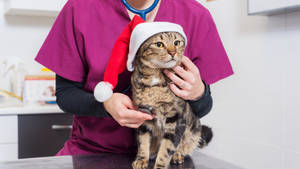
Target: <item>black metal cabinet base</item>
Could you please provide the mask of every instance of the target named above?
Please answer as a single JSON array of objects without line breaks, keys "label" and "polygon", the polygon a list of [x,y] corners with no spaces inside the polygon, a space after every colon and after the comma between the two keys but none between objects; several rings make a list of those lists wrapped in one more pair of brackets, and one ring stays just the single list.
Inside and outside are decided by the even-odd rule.
[{"label": "black metal cabinet base", "polygon": [[63,146],[65,141],[69,138],[71,129],[72,119],[73,119],[71,114],[60,113],[58,114],[48,114],[26,115],[18,115],[18,155],[20,159],[25,158],[39,157],[54,156]]}]

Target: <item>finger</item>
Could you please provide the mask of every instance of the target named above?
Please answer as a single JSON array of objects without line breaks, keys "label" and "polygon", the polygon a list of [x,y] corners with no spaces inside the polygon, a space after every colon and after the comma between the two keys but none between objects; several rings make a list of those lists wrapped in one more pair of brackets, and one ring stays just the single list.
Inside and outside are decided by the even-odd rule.
[{"label": "finger", "polygon": [[124,98],[122,98],[122,102],[125,107],[130,109],[134,109],[134,106],[132,101],[128,96],[124,95]]},{"label": "finger", "polygon": [[140,125],[141,125],[145,122],[128,122],[127,124],[126,122],[126,126],[128,124],[132,124],[135,125],[133,124]]},{"label": "finger", "polygon": [[194,77],[192,73],[188,71],[186,71],[183,67],[179,66],[176,66],[172,68],[175,72],[175,73],[181,77],[184,81],[188,81],[189,82],[194,80]]},{"label": "finger", "polygon": [[142,124],[138,123],[135,123],[137,124],[127,124],[124,126],[131,128],[137,128]]},{"label": "finger", "polygon": [[125,126],[129,124],[140,124],[138,125],[143,124],[144,121],[140,121],[136,119],[123,119],[119,121],[119,123],[121,126]]},{"label": "finger", "polygon": [[186,84],[186,82],[182,79],[178,77],[178,76],[166,69],[165,68],[164,72],[170,80],[171,80],[178,86],[183,89],[185,88]]},{"label": "finger", "polygon": [[170,88],[173,92],[173,93],[179,97],[180,97],[186,100],[187,99],[187,95],[188,93],[186,91],[182,90],[179,89],[176,85],[172,84],[170,84]]},{"label": "finger", "polygon": [[129,119],[133,119],[137,121],[142,122],[146,120],[152,120],[153,118],[152,116],[146,113],[140,112],[141,111],[131,110],[127,110],[128,114],[127,112],[127,118]]},{"label": "finger", "polygon": [[153,118],[152,116],[145,113],[143,113],[136,111],[131,111],[123,114],[125,115],[121,118],[120,123],[124,124],[131,123],[142,123],[147,120],[152,120]]},{"label": "finger", "polygon": [[182,62],[182,63],[186,69],[194,73],[198,73],[199,71],[197,67],[188,57],[184,56],[183,55]]}]

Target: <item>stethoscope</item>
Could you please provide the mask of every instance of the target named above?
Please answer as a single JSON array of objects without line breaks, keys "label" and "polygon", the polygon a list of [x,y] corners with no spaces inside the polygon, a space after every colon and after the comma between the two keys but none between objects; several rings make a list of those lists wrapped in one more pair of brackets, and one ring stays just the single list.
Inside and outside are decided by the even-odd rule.
[{"label": "stethoscope", "polygon": [[148,8],[144,10],[138,10],[132,7],[127,1],[128,0],[122,0],[123,3],[129,11],[130,11],[141,16],[145,21],[146,19],[146,17],[147,13],[151,12],[157,5],[159,1],[160,0],[155,0],[153,4]]},{"label": "stethoscope", "polygon": [[[145,20],[146,20],[146,17],[147,13],[151,12],[157,5],[159,1],[160,0],[155,0],[153,4],[148,8],[144,10],[138,10],[132,7],[127,1],[128,0],[122,0],[123,4],[125,5],[128,10],[134,13],[139,15],[140,16]],[[128,92],[130,90],[131,86],[130,84],[129,87],[125,89],[122,93],[124,93],[124,94]]]}]

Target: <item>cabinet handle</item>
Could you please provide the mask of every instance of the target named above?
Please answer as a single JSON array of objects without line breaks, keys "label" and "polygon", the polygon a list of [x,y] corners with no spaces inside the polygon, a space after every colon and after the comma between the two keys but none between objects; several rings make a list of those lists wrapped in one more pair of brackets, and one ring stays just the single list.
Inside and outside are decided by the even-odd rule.
[{"label": "cabinet handle", "polygon": [[53,130],[67,130],[72,129],[72,125],[52,125],[51,128]]}]

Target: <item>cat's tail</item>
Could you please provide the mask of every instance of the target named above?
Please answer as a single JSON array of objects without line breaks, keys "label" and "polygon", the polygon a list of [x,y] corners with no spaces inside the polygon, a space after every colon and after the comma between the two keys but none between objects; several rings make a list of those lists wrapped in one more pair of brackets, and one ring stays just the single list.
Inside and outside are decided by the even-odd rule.
[{"label": "cat's tail", "polygon": [[202,148],[208,145],[208,143],[212,140],[213,134],[213,132],[211,128],[205,125],[202,125],[201,138],[199,142],[199,143],[198,147],[201,148]]}]

